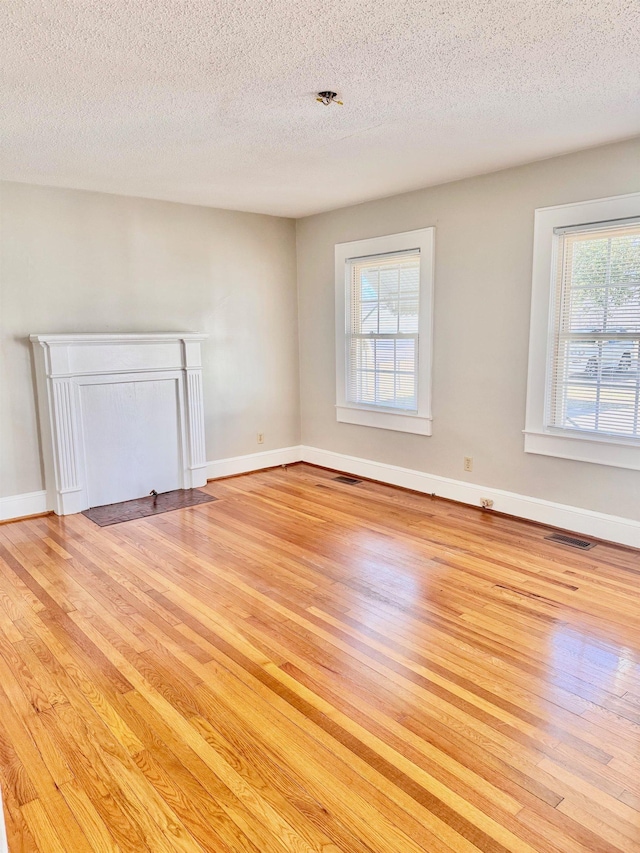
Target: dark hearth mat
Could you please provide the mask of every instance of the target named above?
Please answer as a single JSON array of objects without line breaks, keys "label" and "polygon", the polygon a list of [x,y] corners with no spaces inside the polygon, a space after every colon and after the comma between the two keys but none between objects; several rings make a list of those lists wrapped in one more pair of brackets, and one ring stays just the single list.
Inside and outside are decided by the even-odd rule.
[{"label": "dark hearth mat", "polygon": [[147,497],[106,505],[91,508],[81,513],[91,520],[102,527],[142,518],[218,500],[219,499],[197,489],[183,490],[179,489],[159,494],[155,497],[151,495]]}]

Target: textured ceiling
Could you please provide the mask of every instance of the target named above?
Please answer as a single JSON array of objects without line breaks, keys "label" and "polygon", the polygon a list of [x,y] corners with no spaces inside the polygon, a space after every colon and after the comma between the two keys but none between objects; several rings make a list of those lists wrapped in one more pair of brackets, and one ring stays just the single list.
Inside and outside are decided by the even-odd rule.
[{"label": "textured ceiling", "polygon": [[[298,216],[632,136],[639,132],[640,4],[631,0],[345,0],[331,4],[308,0],[80,0],[6,0],[1,4],[3,84],[3,177],[11,180],[105,191],[253,211]],[[345,106],[318,105],[312,95],[321,89],[336,89]]]}]

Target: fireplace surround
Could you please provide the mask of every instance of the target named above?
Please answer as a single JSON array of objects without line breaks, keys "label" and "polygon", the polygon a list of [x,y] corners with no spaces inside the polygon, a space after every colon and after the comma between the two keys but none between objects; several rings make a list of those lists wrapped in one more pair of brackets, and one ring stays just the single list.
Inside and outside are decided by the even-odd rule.
[{"label": "fireplace surround", "polygon": [[48,508],[61,515],[79,512],[94,506],[141,497],[153,488],[160,492],[178,488],[193,488],[206,484],[206,464],[202,378],[201,343],[206,336],[195,333],[149,333],[141,334],[92,334],[30,335],[35,359],[39,414]]}]

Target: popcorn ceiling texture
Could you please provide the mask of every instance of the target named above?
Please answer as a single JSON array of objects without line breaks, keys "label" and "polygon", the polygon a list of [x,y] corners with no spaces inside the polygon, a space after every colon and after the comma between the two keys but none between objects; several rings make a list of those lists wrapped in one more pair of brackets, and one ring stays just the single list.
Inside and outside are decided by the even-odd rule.
[{"label": "popcorn ceiling texture", "polygon": [[[283,215],[298,216],[632,136],[640,131],[638,102],[640,5],[626,0],[384,0],[344,0],[336,4],[296,0],[182,0],[104,0],[100,2],[49,0],[11,0],[1,4],[4,115],[3,177],[18,181],[72,187]],[[314,92],[329,88],[338,91],[346,106],[325,107],[315,102]]]}]

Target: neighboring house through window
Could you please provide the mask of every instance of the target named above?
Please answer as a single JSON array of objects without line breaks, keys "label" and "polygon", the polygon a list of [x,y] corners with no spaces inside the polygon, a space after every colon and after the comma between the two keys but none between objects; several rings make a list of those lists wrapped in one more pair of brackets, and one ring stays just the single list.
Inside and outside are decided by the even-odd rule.
[{"label": "neighboring house through window", "polygon": [[631,468],[640,468],[640,193],[614,198],[538,210],[536,214],[528,397],[525,451]]},{"label": "neighboring house through window", "polygon": [[389,236],[336,245],[336,313],[337,421],[427,435],[431,435],[431,358],[433,279],[433,227]]}]

